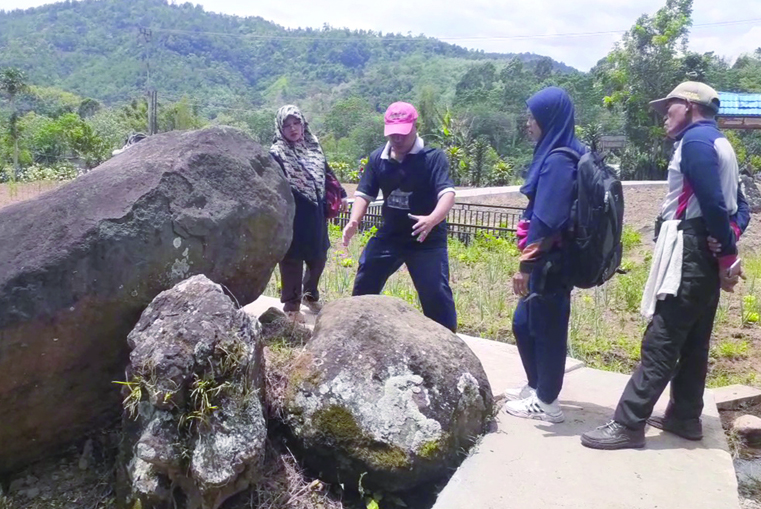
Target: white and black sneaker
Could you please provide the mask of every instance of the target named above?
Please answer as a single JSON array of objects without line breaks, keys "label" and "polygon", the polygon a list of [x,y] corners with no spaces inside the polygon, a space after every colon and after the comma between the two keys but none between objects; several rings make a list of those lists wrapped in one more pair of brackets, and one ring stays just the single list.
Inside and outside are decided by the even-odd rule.
[{"label": "white and black sneaker", "polygon": [[536,394],[536,390],[532,388],[527,384],[520,387],[511,388],[507,389],[503,392],[503,396],[506,401],[515,401],[525,399],[531,396]]},{"label": "white and black sneaker", "polygon": [[542,402],[535,393],[530,396],[520,400],[508,402],[504,407],[504,410],[511,415],[522,418],[540,420],[553,423],[560,423],[564,421],[564,415],[557,400],[549,404]]}]

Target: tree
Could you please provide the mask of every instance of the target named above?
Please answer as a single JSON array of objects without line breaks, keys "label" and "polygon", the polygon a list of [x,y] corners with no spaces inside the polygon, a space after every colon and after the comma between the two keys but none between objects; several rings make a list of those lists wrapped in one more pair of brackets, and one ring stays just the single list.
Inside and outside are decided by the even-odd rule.
[{"label": "tree", "polygon": [[35,162],[47,165],[53,165],[64,160],[78,160],[87,168],[92,168],[101,162],[108,156],[109,148],[100,136],[77,113],[68,113],[54,119],[33,113],[29,113],[23,117],[23,121],[26,126],[23,141],[33,152]]},{"label": "tree", "polygon": [[440,108],[438,99],[439,93],[430,85],[422,86],[417,102],[417,110],[419,115],[418,120],[418,131],[422,137],[426,138],[428,135],[435,134],[439,126],[440,112]]},{"label": "tree", "polygon": [[537,61],[534,68],[534,73],[538,81],[544,81],[548,79],[552,74],[553,68],[553,61],[548,57],[543,57]]},{"label": "tree", "polygon": [[162,109],[161,114],[161,130],[165,131],[182,130],[197,129],[203,126],[204,122],[199,118],[196,106],[190,104],[187,97],[183,97],[180,101],[174,103]]},{"label": "tree", "polygon": [[86,119],[91,117],[97,113],[103,106],[96,100],[89,98],[85,98],[80,104],[78,108],[78,113],[81,118]]},{"label": "tree", "polygon": [[354,128],[365,121],[372,112],[370,105],[367,101],[360,97],[353,96],[336,102],[328,113],[325,118],[325,128],[334,133],[338,139],[347,137]]},{"label": "tree", "polygon": [[761,92],[761,48],[757,48],[754,53],[743,55],[737,59],[732,69],[736,76],[736,85],[738,91],[757,92]]},{"label": "tree", "polygon": [[18,142],[19,135],[18,124],[19,115],[16,110],[15,99],[17,95],[27,89],[26,76],[24,72],[19,69],[9,67],[0,70],[0,91],[6,94],[9,98],[11,109],[11,117],[9,125],[9,133],[14,143],[13,159],[14,169],[18,172],[19,168],[18,159],[19,155]]},{"label": "tree", "polygon": [[484,175],[484,168],[486,165],[486,156],[489,145],[484,137],[479,137],[471,143],[469,156],[471,161],[470,168],[472,173],[471,178],[471,183],[478,187],[480,186]]},{"label": "tree", "polygon": [[462,104],[471,104],[481,102],[488,101],[490,97],[490,92],[494,89],[494,85],[497,80],[497,74],[495,65],[491,62],[475,65],[470,68],[460,80],[456,87],[455,95],[457,103]]},{"label": "tree", "polygon": [[692,0],[667,0],[666,5],[653,16],[643,15],[627,33],[596,72],[607,95],[604,100],[608,107],[621,109],[625,117],[624,129],[632,146],[628,153],[634,156],[630,161],[622,161],[622,168],[630,175],[639,178],[662,178],[667,162],[666,154],[670,147],[664,142],[665,135],[660,117],[649,109],[648,101],[666,96],[680,81],[686,79],[680,54],[685,54],[691,22]]}]

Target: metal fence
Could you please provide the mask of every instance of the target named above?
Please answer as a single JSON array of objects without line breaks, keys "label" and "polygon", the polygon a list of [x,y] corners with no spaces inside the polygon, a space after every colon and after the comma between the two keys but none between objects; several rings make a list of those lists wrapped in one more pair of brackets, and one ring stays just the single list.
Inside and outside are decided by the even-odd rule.
[{"label": "metal fence", "polygon": [[[486,233],[500,237],[516,232],[518,222],[524,210],[523,208],[467,203],[456,203],[450,211],[447,218],[449,235],[468,244],[472,238],[480,232]],[[359,232],[365,231],[373,227],[380,228],[382,221],[381,212],[383,201],[377,201],[369,205],[367,212],[359,226]],[[349,222],[349,212],[341,214],[331,221],[342,228]]]}]

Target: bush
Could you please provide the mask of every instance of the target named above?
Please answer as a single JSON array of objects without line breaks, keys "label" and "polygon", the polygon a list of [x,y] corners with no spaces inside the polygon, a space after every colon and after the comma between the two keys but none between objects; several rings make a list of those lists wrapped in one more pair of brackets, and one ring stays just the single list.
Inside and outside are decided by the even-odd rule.
[{"label": "bush", "polygon": [[80,172],[75,166],[65,163],[61,163],[56,165],[44,166],[35,164],[15,172],[12,167],[7,167],[0,172],[0,182],[25,182],[48,181],[64,181],[76,178]]},{"label": "bush", "polygon": [[329,165],[340,182],[345,183],[358,183],[360,179],[365,166],[368,162],[368,158],[364,158],[359,161],[359,167],[355,168],[350,164],[342,161],[330,162]]},{"label": "bush", "polygon": [[515,178],[514,168],[507,162],[500,159],[497,163],[493,165],[489,180],[490,185],[502,186],[511,184]]}]

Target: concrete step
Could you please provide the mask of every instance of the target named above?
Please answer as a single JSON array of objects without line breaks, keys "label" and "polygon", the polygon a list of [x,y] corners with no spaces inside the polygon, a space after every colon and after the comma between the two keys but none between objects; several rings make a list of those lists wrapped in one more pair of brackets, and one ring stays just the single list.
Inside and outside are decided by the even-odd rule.
[{"label": "concrete step", "polygon": [[[648,428],[646,448],[640,450],[596,451],[581,446],[579,437],[583,432],[609,421],[629,376],[587,368],[579,368],[567,374],[560,400],[567,420],[561,424],[550,424],[516,418],[500,412],[497,431],[486,436],[461,466],[440,494],[434,509],[459,509],[467,507],[486,509],[529,508],[536,509],[575,508],[583,509],[738,509],[739,503],[734,468],[712,395],[706,394],[703,420],[705,437],[700,443],[691,442],[652,428]],[[490,363],[484,363],[490,380],[505,379],[502,373],[494,373]],[[662,413],[668,401],[664,396],[655,409]]]},{"label": "concrete step", "polygon": [[715,389],[714,388],[713,392],[717,407],[721,410],[736,410],[743,406],[749,406],[761,403],[761,390],[744,385],[730,385]]}]

